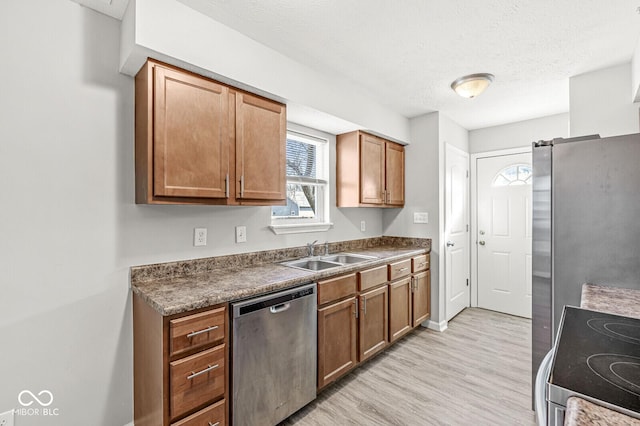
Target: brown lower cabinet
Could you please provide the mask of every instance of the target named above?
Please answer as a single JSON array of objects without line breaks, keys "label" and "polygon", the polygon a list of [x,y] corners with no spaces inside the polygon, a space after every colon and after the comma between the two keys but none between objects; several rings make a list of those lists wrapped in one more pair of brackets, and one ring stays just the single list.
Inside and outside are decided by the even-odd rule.
[{"label": "brown lower cabinet", "polygon": [[412,327],[416,327],[426,320],[430,318],[431,293],[430,280],[430,274],[428,270],[414,275],[413,277],[412,312]]},{"label": "brown lower cabinet", "polygon": [[192,312],[170,316],[163,316],[152,308],[141,296],[134,294],[133,300],[134,350],[134,422],[136,426],[180,426],[211,425],[224,426],[228,418],[227,406],[228,394],[228,325],[226,304]]},{"label": "brown lower cabinet", "polygon": [[317,388],[322,388],[339,378],[356,366],[357,362],[357,329],[358,301],[356,297],[357,280],[356,273],[350,274],[319,281],[317,286],[318,290],[318,373]]},{"label": "brown lower cabinet", "polygon": [[413,318],[412,299],[413,282],[411,277],[406,277],[388,284],[389,290],[389,341],[394,342],[412,330],[414,326]]},{"label": "brown lower cabinet", "polygon": [[318,282],[318,391],[322,389],[346,374],[360,363],[371,358],[408,333],[430,316],[430,286],[429,253],[392,262],[388,264],[362,270],[355,273],[329,278]]},{"label": "brown lower cabinet", "polygon": [[364,361],[381,351],[387,346],[388,334],[388,290],[386,285],[363,293],[359,297],[359,305],[360,310],[358,327],[359,335],[359,349],[358,358],[360,362]]},{"label": "brown lower cabinet", "polygon": [[318,388],[324,387],[355,367],[357,360],[357,321],[356,317],[357,301],[354,296],[318,309]]}]

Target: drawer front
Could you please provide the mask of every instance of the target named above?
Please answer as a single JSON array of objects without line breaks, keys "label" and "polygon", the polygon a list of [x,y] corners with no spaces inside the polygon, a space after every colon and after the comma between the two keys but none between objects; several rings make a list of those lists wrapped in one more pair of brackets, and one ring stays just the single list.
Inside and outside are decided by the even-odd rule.
[{"label": "drawer front", "polygon": [[376,286],[387,282],[387,264],[379,267],[370,269],[364,271],[358,272],[359,279],[358,282],[358,290],[363,291]]},{"label": "drawer front", "polygon": [[412,273],[415,273],[423,271],[429,269],[430,265],[430,258],[429,254],[423,254],[425,255],[416,256],[411,259],[412,261]]},{"label": "drawer front", "polygon": [[226,420],[225,416],[226,410],[225,400],[224,399],[193,414],[177,422],[171,424],[171,426],[226,426]]},{"label": "drawer front", "polygon": [[225,374],[225,344],[170,363],[169,368],[171,392],[170,399],[170,408],[171,418],[175,418],[188,411],[199,406],[215,400],[224,395],[226,379]]},{"label": "drawer front", "polygon": [[222,307],[213,310],[175,319],[170,321],[170,355],[172,356],[216,342],[224,340],[226,327],[225,320],[226,307]]},{"label": "drawer front", "polygon": [[388,269],[389,281],[390,281],[409,275],[411,272],[411,259],[407,259],[402,261],[396,262],[388,265]]},{"label": "drawer front", "polygon": [[318,304],[320,305],[352,295],[356,294],[356,274],[354,273],[348,275],[318,282]]}]

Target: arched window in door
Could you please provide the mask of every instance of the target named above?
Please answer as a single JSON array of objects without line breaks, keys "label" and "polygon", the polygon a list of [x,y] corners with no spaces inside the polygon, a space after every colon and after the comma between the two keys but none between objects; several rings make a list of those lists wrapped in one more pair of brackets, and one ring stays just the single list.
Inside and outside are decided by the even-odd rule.
[{"label": "arched window in door", "polygon": [[517,164],[506,167],[497,173],[493,180],[492,186],[526,185],[531,184],[532,174],[532,170],[530,165],[522,164]]}]

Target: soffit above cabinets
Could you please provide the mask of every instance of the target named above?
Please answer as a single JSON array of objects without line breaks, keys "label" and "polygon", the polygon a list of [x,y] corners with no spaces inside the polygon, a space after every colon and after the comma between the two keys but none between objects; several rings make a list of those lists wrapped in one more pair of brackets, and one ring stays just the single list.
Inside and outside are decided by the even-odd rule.
[{"label": "soffit above cabinets", "polygon": [[70,0],[81,5],[92,9],[104,14],[120,20],[122,19],[127,6],[130,0]]}]

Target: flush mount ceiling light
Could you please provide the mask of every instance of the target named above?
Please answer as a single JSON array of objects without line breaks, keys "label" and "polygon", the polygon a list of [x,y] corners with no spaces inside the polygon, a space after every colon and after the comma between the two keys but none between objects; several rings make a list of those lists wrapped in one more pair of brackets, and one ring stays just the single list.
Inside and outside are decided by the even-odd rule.
[{"label": "flush mount ceiling light", "polygon": [[490,84],[494,79],[494,75],[487,73],[478,73],[476,74],[467,75],[457,79],[451,83],[451,88],[459,95],[466,98],[473,98],[481,94]]}]

